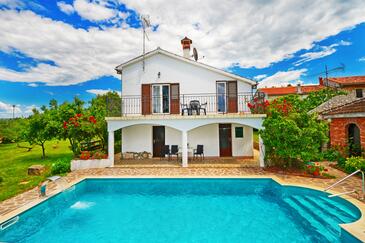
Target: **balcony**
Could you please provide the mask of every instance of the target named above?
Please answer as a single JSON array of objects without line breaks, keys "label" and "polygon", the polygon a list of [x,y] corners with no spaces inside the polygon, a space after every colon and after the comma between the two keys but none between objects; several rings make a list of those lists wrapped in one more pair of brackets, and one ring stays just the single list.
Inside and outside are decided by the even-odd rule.
[{"label": "balcony", "polygon": [[231,94],[186,94],[163,96],[122,96],[121,98],[107,99],[107,116],[110,117],[131,116],[148,115],[172,115],[197,116],[223,114],[252,114],[248,104],[253,102],[255,96],[264,100],[264,94],[257,92],[255,95],[249,91],[245,93]]}]

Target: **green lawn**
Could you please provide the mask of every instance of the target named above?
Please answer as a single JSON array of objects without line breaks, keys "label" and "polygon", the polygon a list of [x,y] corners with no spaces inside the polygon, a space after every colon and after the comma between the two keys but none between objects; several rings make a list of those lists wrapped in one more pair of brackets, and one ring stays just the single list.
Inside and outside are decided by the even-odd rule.
[{"label": "green lawn", "polygon": [[[51,141],[46,143],[46,160],[41,159],[42,154],[40,146],[34,146],[33,149],[29,152],[24,148],[18,148],[16,144],[0,144],[0,176],[3,180],[0,184],[0,202],[22,192],[30,189],[36,186],[48,176],[49,176],[51,164],[60,158],[68,157],[71,161],[72,155],[68,141]],[[47,166],[47,173],[42,176],[27,176],[27,168],[35,164],[42,164]],[[29,146],[28,143],[21,143],[22,146]]]},{"label": "green lawn", "polygon": [[260,143],[259,142],[259,132],[257,131],[253,131],[253,138],[254,142]]}]

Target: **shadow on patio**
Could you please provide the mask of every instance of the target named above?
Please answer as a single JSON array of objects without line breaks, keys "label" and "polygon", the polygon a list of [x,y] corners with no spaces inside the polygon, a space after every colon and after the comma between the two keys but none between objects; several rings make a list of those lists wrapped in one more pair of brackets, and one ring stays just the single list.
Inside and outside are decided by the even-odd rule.
[{"label": "shadow on patio", "polygon": [[[201,167],[212,168],[223,168],[230,167],[234,168],[241,167],[259,167],[259,151],[255,149],[254,152],[254,158],[245,159],[241,158],[228,157],[214,158],[206,158],[202,160],[198,158],[194,160],[189,157],[188,167],[192,167],[201,168]],[[130,168],[136,167],[140,168],[141,167],[182,167],[181,160],[177,161],[176,157],[172,157],[169,161],[166,157],[166,159],[155,158],[147,159],[128,159],[120,160],[121,155],[120,153],[115,155],[115,167],[132,167]]]}]

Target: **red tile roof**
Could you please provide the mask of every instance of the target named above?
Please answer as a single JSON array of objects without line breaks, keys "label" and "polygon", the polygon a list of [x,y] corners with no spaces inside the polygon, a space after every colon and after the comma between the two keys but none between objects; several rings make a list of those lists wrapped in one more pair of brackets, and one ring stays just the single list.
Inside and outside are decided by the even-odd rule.
[{"label": "red tile roof", "polygon": [[[285,87],[280,87],[262,88],[258,89],[262,92],[263,92],[268,95],[279,95],[296,94],[297,92],[297,87],[295,86],[289,86]],[[324,88],[324,86],[316,85],[303,85],[305,86],[301,86],[301,88],[302,94],[306,94],[310,92],[317,91]]]},{"label": "red tile roof", "polygon": [[346,105],[339,106],[335,108],[323,111],[322,114],[323,115],[334,115],[338,114],[355,113],[361,113],[365,112],[365,98],[360,98],[362,99],[355,100],[350,103],[344,104]]},{"label": "red tile roof", "polygon": [[365,76],[351,76],[347,77],[329,77],[328,80],[339,84],[346,85],[363,84],[365,84]]}]

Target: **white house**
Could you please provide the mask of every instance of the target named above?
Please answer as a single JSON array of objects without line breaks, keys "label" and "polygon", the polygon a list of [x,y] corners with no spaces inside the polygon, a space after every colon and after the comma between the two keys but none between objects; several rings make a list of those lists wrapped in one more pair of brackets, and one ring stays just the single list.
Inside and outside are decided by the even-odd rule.
[{"label": "white house", "polygon": [[[186,167],[194,149],[199,145],[203,145],[205,158],[224,157],[253,158],[253,128],[261,129],[264,114],[251,114],[250,110],[247,105],[252,99],[254,93],[253,87],[256,83],[251,80],[199,62],[193,59],[190,52],[192,41],[185,37],[181,42],[183,49],[183,56],[177,55],[159,48],[130,60],[116,67],[116,71],[121,74],[122,86],[121,98],[122,106],[120,117],[107,117],[109,136],[109,158],[114,162],[114,132],[121,129],[122,135],[122,152],[139,152],[146,151],[152,153],[153,157],[160,157],[164,145],[177,145],[182,159],[182,166]],[[263,166],[263,148],[261,151],[260,165]]]}]

